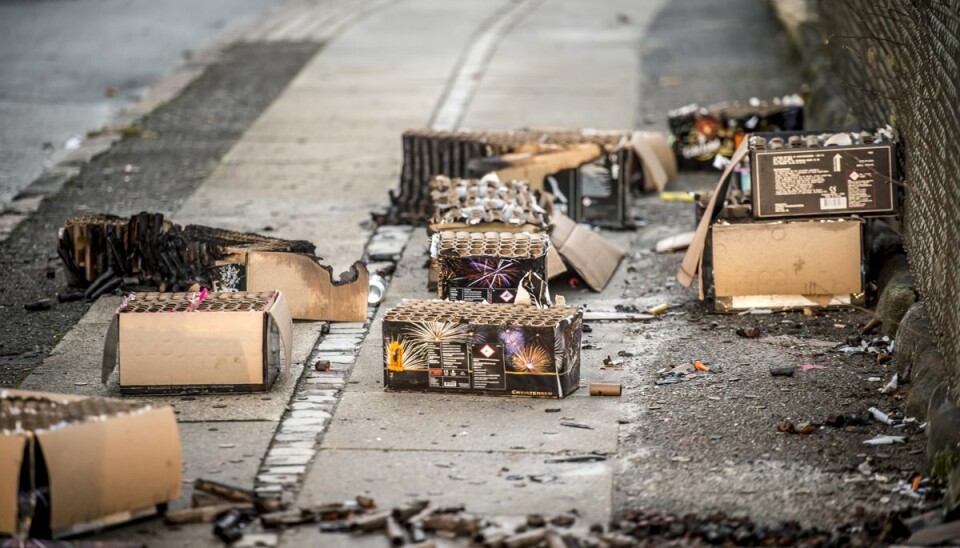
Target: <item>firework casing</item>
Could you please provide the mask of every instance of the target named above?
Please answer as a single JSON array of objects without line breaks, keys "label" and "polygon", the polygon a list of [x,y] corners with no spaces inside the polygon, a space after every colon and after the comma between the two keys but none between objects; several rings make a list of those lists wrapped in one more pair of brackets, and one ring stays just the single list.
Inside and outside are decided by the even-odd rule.
[{"label": "firework casing", "polygon": [[717,312],[732,312],[752,308],[789,309],[863,304],[863,221],[857,218],[728,223],[721,222],[711,226],[702,262],[701,275],[702,298],[713,301]]},{"label": "firework casing", "polygon": [[718,157],[728,160],[746,134],[758,131],[794,131],[803,129],[803,102],[799,97],[786,97],[776,103],[759,103],[754,105],[732,104],[720,104],[702,108],[695,104],[673,110],[668,113],[668,125],[673,138],[673,148],[680,171],[724,169],[717,162]]},{"label": "firework casing", "polygon": [[451,393],[466,393],[520,397],[564,398],[578,388],[580,375],[580,350],[582,334],[582,310],[577,307],[557,307],[546,309],[515,306],[491,306],[484,303],[436,301],[406,301],[387,312],[383,325],[384,361],[384,387],[389,390],[409,390]]},{"label": "firework casing", "polygon": [[181,443],[173,408],[118,400],[4,389],[0,394],[0,533],[21,537],[44,538],[67,536],[155,514],[158,506],[179,498],[182,480]]},{"label": "firework casing", "polygon": [[590,396],[620,396],[622,392],[622,385],[618,383],[591,383],[588,388]]},{"label": "firework casing", "polygon": [[[753,215],[757,218],[779,218],[811,216],[889,215],[896,214],[897,199],[896,142],[891,139],[884,139],[883,132],[865,133],[867,140],[861,141],[861,132],[826,134],[822,132],[796,132],[756,133],[749,137],[753,204]],[[826,144],[833,135],[842,138],[843,144]]]},{"label": "firework casing", "polygon": [[518,289],[522,286],[530,295],[533,303],[537,305],[550,305],[546,263],[550,241],[548,236],[542,233],[452,232],[445,231],[432,235],[431,256],[437,262],[438,280],[437,286],[439,298],[446,300],[511,304],[515,302]]},{"label": "firework casing", "polygon": [[291,362],[292,321],[285,299],[280,292],[258,292],[209,293],[200,301],[196,293],[153,293],[133,294],[119,308],[108,331],[103,358],[102,381],[106,384],[114,368],[119,369],[118,382],[121,393],[177,393],[268,391],[283,367],[288,369]]}]

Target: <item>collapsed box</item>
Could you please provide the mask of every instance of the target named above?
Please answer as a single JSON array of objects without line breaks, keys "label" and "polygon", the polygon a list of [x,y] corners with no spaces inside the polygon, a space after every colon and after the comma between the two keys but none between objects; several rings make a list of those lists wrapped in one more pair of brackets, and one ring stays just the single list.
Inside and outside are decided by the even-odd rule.
[{"label": "collapsed box", "polygon": [[860,304],[864,302],[863,265],[863,222],[856,218],[776,221],[771,222],[717,223],[710,227],[709,243],[704,254],[701,271],[701,298],[713,299],[716,310],[726,312],[755,308],[785,309]]},{"label": "collapsed box", "polygon": [[173,408],[118,400],[3,389],[0,397],[0,533],[21,537],[46,538],[67,536],[153,514],[161,507],[180,496],[181,482],[181,444]]},{"label": "collapsed box", "polygon": [[383,322],[384,366],[384,387],[390,390],[412,390],[451,393],[466,393],[520,397],[562,398],[578,389],[580,374],[580,350],[582,334],[582,312],[580,308],[566,306],[542,309],[526,306],[496,306],[480,303],[410,300],[388,311]]},{"label": "collapsed box", "polygon": [[878,130],[871,132],[785,132],[752,134],[748,140],[750,155],[754,217],[759,218],[781,218],[806,216],[891,215],[896,212],[896,141],[892,131]]},{"label": "collapsed box", "polygon": [[798,96],[788,96],[769,102],[753,101],[749,104],[727,103],[701,107],[695,103],[668,112],[668,124],[673,142],[673,149],[680,171],[721,169],[747,134],[759,131],[794,131],[803,129],[803,100]]},{"label": "collapsed box", "polygon": [[142,394],[268,391],[284,367],[289,369],[291,361],[292,322],[288,306],[281,292],[166,293],[131,294],[121,305],[114,317],[106,337],[101,381],[106,384],[114,368],[118,368],[118,381],[121,393]]},{"label": "collapsed box", "polygon": [[514,304],[521,286],[529,295],[532,303],[539,306],[551,304],[547,276],[547,253],[550,246],[550,237],[542,233],[476,232],[457,232],[445,231],[432,235],[431,257],[436,260],[438,271],[438,294],[441,299],[449,300],[501,304]]},{"label": "collapsed box", "polygon": [[247,251],[237,251],[218,261],[213,290],[218,291],[246,291],[259,292],[277,290],[287,299],[292,319],[305,320],[347,322],[365,322],[367,318],[369,276],[364,263],[356,262],[335,280],[332,268],[318,263],[315,258],[305,254],[281,252]]}]

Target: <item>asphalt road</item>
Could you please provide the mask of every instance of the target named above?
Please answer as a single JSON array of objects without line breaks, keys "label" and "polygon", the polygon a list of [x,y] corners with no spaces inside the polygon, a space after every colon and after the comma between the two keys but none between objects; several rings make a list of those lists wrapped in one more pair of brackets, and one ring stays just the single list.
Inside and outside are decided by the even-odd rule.
[{"label": "asphalt road", "polygon": [[41,173],[45,165],[55,160],[71,138],[79,137],[104,125],[116,110],[140,97],[156,81],[190,58],[191,52],[253,22],[259,15],[281,4],[284,0],[166,0],[159,2],[146,0],[0,0],[0,209]]}]

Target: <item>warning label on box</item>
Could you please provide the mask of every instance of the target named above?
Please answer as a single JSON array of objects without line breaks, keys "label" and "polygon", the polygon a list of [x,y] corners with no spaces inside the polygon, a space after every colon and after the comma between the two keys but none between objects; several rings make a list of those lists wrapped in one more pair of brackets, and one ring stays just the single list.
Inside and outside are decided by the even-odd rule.
[{"label": "warning label on box", "polygon": [[779,217],[861,213],[893,213],[895,209],[895,186],[893,182],[893,144],[852,147],[829,147],[818,149],[759,151],[754,153],[751,165],[753,173],[754,213],[756,217]]},{"label": "warning label on box", "polygon": [[427,364],[429,372],[429,387],[437,388],[491,390],[506,390],[504,362],[502,344],[489,344],[435,343],[427,345]]},{"label": "warning label on box", "polygon": [[460,287],[454,286],[450,288],[451,300],[474,302],[483,302],[499,304],[512,304],[516,297],[516,289],[512,288],[492,288]]}]

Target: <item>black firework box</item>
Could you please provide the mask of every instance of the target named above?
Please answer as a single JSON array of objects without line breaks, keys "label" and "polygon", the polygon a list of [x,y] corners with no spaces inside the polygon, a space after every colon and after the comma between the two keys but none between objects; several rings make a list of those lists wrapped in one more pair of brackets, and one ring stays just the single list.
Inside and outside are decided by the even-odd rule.
[{"label": "black firework box", "polygon": [[673,142],[673,148],[680,171],[722,170],[746,135],[754,132],[797,131],[803,129],[803,100],[795,95],[775,99],[769,102],[754,100],[744,103],[724,103],[703,107],[694,103],[668,112],[668,124]]},{"label": "black firework box", "polygon": [[578,307],[539,308],[530,306],[497,306],[481,303],[409,300],[388,311],[383,322],[384,366],[384,385],[387,390],[495,395],[517,397],[564,398],[579,387],[582,328],[582,310]]},{"label": "black firework box", "polygon": [[813,217],[862,215],[883,216],[895,215],[898,206],[897,135],[890,127],[875,130],[828,132],[777,132],[752,134],[748,140],[751,167],[753,216],[757,218]]},{"label": "black firework box", "polygon": [[550,237],[544,233],[529,233],[444,231],[433,235],[431,245],[431,256],[436,262],[438,270],[438,296],[445,300],[492,303],[497,304],[515,304],[521,287],[529,297],[532,304],[543,307],[551,305],[547,277],[547,253],[550,247]]}]

